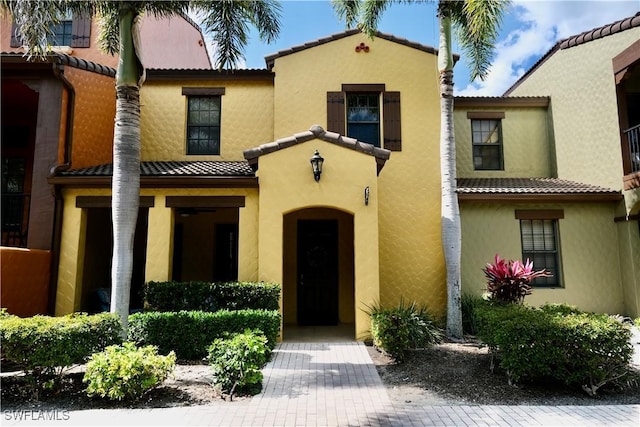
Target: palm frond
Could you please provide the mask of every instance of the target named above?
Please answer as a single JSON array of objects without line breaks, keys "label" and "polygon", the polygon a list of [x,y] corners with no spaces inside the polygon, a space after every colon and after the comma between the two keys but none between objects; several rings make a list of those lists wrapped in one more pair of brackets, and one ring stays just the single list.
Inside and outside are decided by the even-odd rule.
[{"label": "palm frond", "polygon": [[452,20],[455,26],[457,39],[460,45],[469,58],[472,79],[478,78],[482,80],[486,78],[493,55],[495,43],[502,20],[503,15],[509,6],[510,2],[506,0],[466,0],[462,2],[454,2],[450,10]]},{"label": "palm frond", "polygon": [[358,25],[360,9],[361,2],[357,0],[331,0],[332,6],[339,20],[344,21],[348,29],[352,28]]},{"label": "palm frond", "polygon": [[221,68],[234,68],[243,57],[243,52],[248,40],[250,23],[256,27],[262,40],[270,42],[278,35],[280,28],[280,3],[274,0],[223,0],[212,2],[204,0],[191,1],[192,8],[196,11],[202,13],[203,17],[201,24],[206,32],[210,33],[216,45],[216,67]]},{"label": "palm frond", "polygon": [[361,20],[361,24],[360,26],[363,32],[371,37],[375,35],[381,18],[383,13],[393,1],[391,0],[363,0],[362,3]]}]

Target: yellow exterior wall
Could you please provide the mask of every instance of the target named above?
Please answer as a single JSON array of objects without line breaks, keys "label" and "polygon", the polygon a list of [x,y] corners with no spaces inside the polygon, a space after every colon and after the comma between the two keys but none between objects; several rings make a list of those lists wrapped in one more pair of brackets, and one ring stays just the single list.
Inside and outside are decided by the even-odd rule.
[{"label": "yellow exterior wall", "polygon": [[[332,208],[353,215],[355,332],[357,337],[365,335],[369,328],[369,319],[361,309],[379,300],[378,223],[378,189],[375,159],[371,156],[319,140],[312,140],[259,157],[258,175],[260,179],[259,256],[260,264],[258,280],[283,284],[283,253],[284,215],[310,207]],[[315,183],[308,160],[317,148],[325,160],[321,180]],[[364,204],[364,189],[368,185],[370,189],[369,206]],[[295,284],[284,283],[288,290]]]},{"label": "yellow exterior wall", "polygon": [[[543,108],[523,108],[508,107],[504,108],[456,108],[454,115],[454,124],[456,143],[457,176],[461,178],[481,177],[485,178],[508,177],[552,177],[554,172],[552,155],[553,149],[548,127],[547,111]],[[474,170],[471,128],[471,119],[467,118],[467,111],[477,111],[490,112],[497,111],[505,113],[505,118],[501,120],[502,130],[504,171]]]},{"label": "yellow exterior wall", "polygon": [[[146,82],[141,89],[141,160],[146,161],[219,160],[244,160],[242,152],[247,149],[273,140],[273,86],[271,82],[261,81],[216,80],[212,81],[163,82],[153,81]],[[221,136],[220,155],[209,156],[197,155],[186,156],[186,132],[187,96],[182,96],[182,87],[225,87],[225,94],[221,96]],[[297,131],[308,129],[307,125]]]},{"label": "yellow exterior wall", "polygon": [[[239,266],[238,279],[248,281],[257,280],[258,272],[257,245],[258,201],[257,189],[142,189],[141,196],[155,196],[154,207],[149,208],[147,247],[145,273],[145,281],[163,281],[171,279],[174,213],[172,208],[165,207],[166,196],[245,196],[245,207],[239,209],[239,240],[238,255],[241,262]],[[64,214],[57,290],[55,315],[67,314],[79,310],[81,305],[83,265],[85,243],[86,211],[76,207],[76,196],[91,196],[110,195],[110,189],[76,189],[64,191]]]},{"label": "yellow exterior wall", "polygon": [[[385,84],[386,91],[399,91],[401,96],[402,151],[393,151],[378,179],[378,227],[380,246],[380,302],[384,304],[396,304],[401,298],[427,305],[436,312],[443,313],[446,304],[445,271],[441,246],[439,137],[440,117],[437,64],[435,55],[380,38],[372,40],[360,33],[275,59],[274,70],[276,74],[274,98],[274,135],[278,138],[308,129],[316,123],[327,128],[327,91],[341,91],[341,84]],[[369,53],[355,52],[355,47],[361,43],[370,46]],[[347,182],[359,177],[354,171],[341,176]],[[305,153],[307,159],[314,153]],[[328,169],[332,162],[328,160],[326,164]],[[265,182],[261,181],[261,194]]]},{"label": "yellow exterior wall", "polygon": [[461,207],[462,229],[462,280],[463,292],[481,294],[487,286],[482,269],[497,254],[506,259],[522,259],[520,228],[519,220],[515,219],[515,209],[563,209],[565,218],[558,219],[563,288],[534,288],[532,295],[526,297],[525,302],[532,305],[539,305],[548,302],[573,304],[584,310],[617,314],[626,314],[620,277],[620,261],[616,225],[612,220],[615,210],[614,205],[590,203],[578,204],[534,204],[463,203]]},{"label": "yellow exterior wall", "polygon": [[570,48],[555,52],[518,86],[511,94],[513,96],[548,95],[552,97],[550,107],[553,113],[553,130],[555,137],[558,177],[615,189],[621,189],[623,172],[620,151],[620,134],[615,84],[611,59],[640,38],[640,26]]}]

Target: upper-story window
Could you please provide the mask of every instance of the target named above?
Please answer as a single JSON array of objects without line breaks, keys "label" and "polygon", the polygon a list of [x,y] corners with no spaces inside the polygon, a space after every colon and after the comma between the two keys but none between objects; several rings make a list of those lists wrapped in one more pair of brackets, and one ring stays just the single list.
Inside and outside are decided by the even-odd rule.
[{"label": "upper-story window", "polygon": [[474,170],[504,170],[502,127],[502,120],[504,117],[504,113],[496,112],[468,112],[467,116],[471,119],[471,123],[473,159]]},{"label": "upper-story window", "polygon": [[347,93],[347,135],[380,148],[380,109],[379,105],[380,93]]},{"label": "upper-story window", "polygon": [[520,220],[521,239],[522,247],[522,260],[528,259],[532,261],[535,270],[545,269],[551,273],[552,277],[541,277],[534,279],[532,286],[549,287],[561,286],[560,241],[559,243],[558,221],[565,216],[562,210],[534,210],[528,211],[516,210],[516,218]]},{"label": "upper-story window", "polygon": [[[91,21],[91,17],[83,15],[71,15],[66,17],[57,24],[50,28],[54,34],[48,37],[47,42],[52,46],[67,46],[75,48],[85,48],[90,47]],[[12,47],[20,47],[24,44],[17,35],[17,28],[13,22],[10,45]]]},{"label": "upper-story window", "polygon": [[51,29],[54,34],[48,37],[48,43],[53,46],[71,46],[72,38],[73,35],[72,28],[73,21],[72,16],[68,16],[57,24],[53,25]]},{"label": "upper-story window", "polygon": [[385,91],[385,84],[342,84],[342,92],[327,92],[327,130],[339,133],[373,145],[394,151],[401,151],[400,92]]},{"label": "upper-story window", "polygon": [[221,98],[225,91],[224,88],[188,88],[184,87],[182,92],[187,98],[186,148],[186,155],[220,155],[221,129]]}]

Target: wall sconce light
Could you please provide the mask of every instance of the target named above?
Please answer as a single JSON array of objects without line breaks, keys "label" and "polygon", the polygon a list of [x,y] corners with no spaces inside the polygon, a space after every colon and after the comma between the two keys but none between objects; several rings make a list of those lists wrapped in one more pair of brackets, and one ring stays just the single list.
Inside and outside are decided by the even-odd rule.
[{"label": "wall sconce light", "polygon": [[364,201],[366,206],[368,206],[369,202],[369,199],[370,189],[368,185],[364,190]]},{"label": "wall sconce light", "polygon": [[315,181],[317,182],[321,179],[320,178],[322,172],[322,168],[324,160],[324,158],[320,156],[318,150],[315,150],[315,154],[311,157],[310,161]]}]

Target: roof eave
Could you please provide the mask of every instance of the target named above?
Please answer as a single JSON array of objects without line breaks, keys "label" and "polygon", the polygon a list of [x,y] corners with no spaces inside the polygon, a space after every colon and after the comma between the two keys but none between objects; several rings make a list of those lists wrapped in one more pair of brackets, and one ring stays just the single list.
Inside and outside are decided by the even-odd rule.
[{"label": "roof eave", "polygon": [[[140,176],[140,188],[258,188],[258,177],[240,176]],[[111,188],[112,184],[112,176],[55,176],[48,179],[49,184],[70,188]]]},{"label": "roof eave", "polygon": [[617,202],[623,200],[624,196],[620,193],[525,193],[458,193],[458,200],[461,202]]}]

